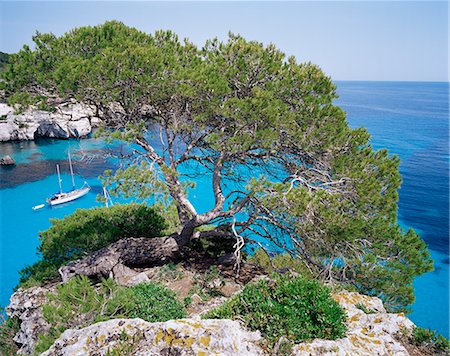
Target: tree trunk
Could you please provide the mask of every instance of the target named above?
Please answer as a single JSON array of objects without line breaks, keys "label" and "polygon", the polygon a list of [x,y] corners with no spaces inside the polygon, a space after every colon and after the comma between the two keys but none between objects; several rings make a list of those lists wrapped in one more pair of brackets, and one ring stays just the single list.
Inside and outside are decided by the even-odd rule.
[{"label": "tree trunk", "polygon": [[[89,277],[98,279],[111,277],[117,280],[125,274],[129,273],[131,268],[136,267],[148,267],[165,264],[170,261],[176,261],[180,256],[180,252],[182,245],[178,243],[177,235],[172,235],[167,237],[149,238],[125,238],[97,251],[82,259],[71,262],[67,265],[60,268],[59,272],[64,282],[77,275],[84,275]],[[182,239],[188,243],[190,239]]]}]

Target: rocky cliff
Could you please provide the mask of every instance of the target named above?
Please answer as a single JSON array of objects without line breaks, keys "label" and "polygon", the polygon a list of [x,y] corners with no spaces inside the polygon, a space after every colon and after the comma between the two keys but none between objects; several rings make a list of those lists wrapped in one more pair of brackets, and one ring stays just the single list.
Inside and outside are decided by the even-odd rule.
[{"label": "rocky cliff", "polygon": [[0,103],[0,141],[23,140],[32,140],[38,137],[45,137],[65,139],[85,137],[91,132],[92,128],[98,126],[100,119],[96,115],[94,108],[74,101],[72,101],[57,106],[54,112],[43,111],[41,110],[29,109],[19,114],[15,114],[13,108],[4,103]]}]

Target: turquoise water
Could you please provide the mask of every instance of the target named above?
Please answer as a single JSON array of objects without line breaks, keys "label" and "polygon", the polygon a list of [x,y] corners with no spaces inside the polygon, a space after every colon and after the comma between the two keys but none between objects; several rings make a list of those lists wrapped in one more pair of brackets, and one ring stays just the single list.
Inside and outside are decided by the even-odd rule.
[{"label": "turquoise water", "polygon": [[437,330],[444,335],[449,336],[449,113],[449,90],[448,83],[378,82],[341,82],[337,84],[340,97],[338,103],[347,113],[350,127],[365,126],[372,135],[372,142],[375,148],[387,147],[391,153],[397,154],[401,159],[400,171],[403,177],[403,183],[399,195],[399,218],[402,225],[412,227],[422,236],[429,246],[435,263],[435,271],[420,277],[415,280],[416,298],[410,318],[419,325]]},{"label": "turquoise water", "polygon": [[[448,85],[440,83],[338,82],[339,103],[347,112],[349,124],[353,127],[366,126],[372,135],[373,145],[377,148],[386,147],[401,158],[401,170],[404,181],[400,194],[399,211],[400,222],[406,226],[411,226],[419,232],[430,246],[436,267],[435,271],[419,278],[415,282],[417,299],[410,318],[421,326],[434,329],[445,335],[449,336],[449,260],[448,185],[449,181],[448,170],[449,159],[448,150]],[[50,227],[49,218],[60,218],[71,213],[76,209],[102,205],[96,201],[96,195],[101,192],[100,181],[95,177],[112,164],[111,160],[102,158],[102,153],[122,150],[122,146],[91,139],[78,141],[42,140],[34,142],[8,143],[0,144],[0,156],[10,154],[19,164],[14,168],[0,168],[0,258],[0,305],[6,305],[13,288],[19,280],[18,270],[37,260],[38,232]],[[69,149],[75,162],[76,182],[79,187],[86,179],[92,188],[92,192],[79,200],[60,206],[33,211],[30,207],[44,202],[44,198],[58,190],[55,163],[60,163],[63,173],[63,187],[66,191],[72,187],[66,160]],[[205,211],[213,205],[213,199],[207,178],[196,177],[197,187],[192,193],[192,200],[198,211]],[[90,162],[84,157],[95,157]]]}]

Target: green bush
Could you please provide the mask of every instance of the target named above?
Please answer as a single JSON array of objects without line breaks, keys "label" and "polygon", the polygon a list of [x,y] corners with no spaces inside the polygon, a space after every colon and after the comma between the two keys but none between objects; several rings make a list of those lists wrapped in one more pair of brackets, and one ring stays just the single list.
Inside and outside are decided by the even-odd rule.
[{"label": "green bush", "polygon": [[2,310],[0,310],[0,354],[7,356],[12,355],[16,355],[18,350],[17,344],[14,342],[13,338],[20,328],[20,320],[16,317],[5,319],[5,317]]},{"label": "green bush", "polygon": [[52,219],[53,226],[47,230],[41,233],[41,245],[39,249],[45,259],[75,259],[86,253],[95,251],[125,237],[145,237],[150,238],[159,236],[166,227],[165,220],[152,208],[144,204],[133,204],[119,205],[89,209],[79,209],[74,213],[62,219]]},{"label": "green bush", "polygon": [[276,278],[274,282],[263,280],[255,284],[248,284],[241,293],[234,297],[218,308],[206,314],[204,318],[239,318],[248,327],[252,330],[259,330],[264,334],[270,349],[282,336],[294,342],[299,342],[315,338],[336,339],[344,336],[346,329],[345,323],[346,314],[336,301],[331,298],[329,289],[315,280],[310,280],[303,277],[291,277],[284,276]]},{"label": "green bush", "polygon": [[20,272],[22,285],[41,283],[53,280],[58,277],[57,269],[64,264],[72,260],[82,257],[87,254],[100,249],[124,237],[142,237],[151,238],[162,235],[166,225],[164,218],[153,208],[143,204],[133,204],[117,205],[108,208],[103,207],[88,209],[79,209],[74,213],[62,219],[53,219],[51,227],[40,234],[41,245],[37,250],[42,254],[43,260],[25,268]]},{"label": "green bush", "polygon": [[186,312],[184,307],[176,298],[175,293],[160,284],[150,283],[143,283],[131,288],[134,294],[133,299],[133,304],[131,310],[127,312],[128,317],[134,318],[138,317],[147,321],[151,322],[166,321],[172,319],[178,319],[186,317]]},{"label": "green bush", "polygon": [[434,331],[419,327],[415,327],[412,333],[412,342],[419,346],[424,346],[432,349],[437,352],[441,353],[450,354],[450,340],[441,335],[439,335]]},{"label": "green bush", "polygon": [[99,286],[94,286],[86,276],[78,276],[59,286],[56,293],[49,294],[49,302],[43,305],[42,309],[44,318],[50,325],[49,331],[40,335],[34,351],[41,353],[48,349],[61,334],[65,330],[69,328],[77,328],[113,318],[141,318],[150,322],[166,321],[172,319],[182,318],[186,316],[184,307],[175,297],[174,293],[161,285],[152,283],[147,283],[128,288],[117,285],[112,279],[103,280]]},{"label": "green bush", "polygon": [[35,263],[24,268],[19,272],[21,276],[20,281],[20,287],[25,288],[43,284],[43,283],[53,281],[59,278],[58,268],[63,264],[63,261],[53,260],[52,261],[46,260],[40,260]]}]

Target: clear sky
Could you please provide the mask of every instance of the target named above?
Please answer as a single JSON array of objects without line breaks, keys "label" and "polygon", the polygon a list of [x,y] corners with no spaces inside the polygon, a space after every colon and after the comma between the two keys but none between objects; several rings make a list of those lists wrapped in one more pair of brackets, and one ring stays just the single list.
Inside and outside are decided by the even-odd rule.
[{"label": "clear sky", "polygon": [[116,19],[146,32],[153,32],[157,29],[172,29],[181,37],[187,37],[200,46],[209,38],[216,37],[225,39],[229,31],[239,33],[248,39],[274,43],[288,55],[295,55],[299,61],[313,61],[335,80],[393,80],[448,81],[448,3],[444,1],[431,2],[406,1],[374,2],[367,1],[263,2],[110,2],[35,2],[0,2],[0,50],[9,53],[17,52],[24,44],[31,44],[31,37],[37,30],[60,35],[74,27],[100,24],[107,20]]}]

